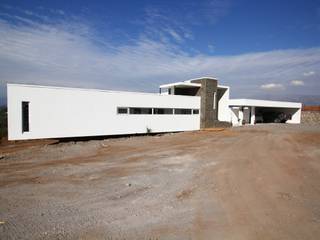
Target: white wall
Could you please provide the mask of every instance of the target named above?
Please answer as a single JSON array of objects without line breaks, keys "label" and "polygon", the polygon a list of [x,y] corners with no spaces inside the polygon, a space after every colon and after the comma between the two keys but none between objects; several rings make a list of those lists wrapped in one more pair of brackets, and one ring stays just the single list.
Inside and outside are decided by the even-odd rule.
[{"label": "white wall", "polygon": [[220,99],[218,103],[218,120],[221,121],[225,121],[230,122],[230,118],[229,101],[229,87],[225,87],[226,90],[224,94]]},{"label": "white wall", "polygon": [[[166,95],[140,93],[108,91],[84,89],[66,88],[35,86],[29,85],[7,84],[8,95],[8,136],[9,140],[48,138],[91,136],[123,134],[146,133],[146,128],[150,128],[154,132],[179,131],[198,130],[200,127],[200,114],[196,115],[127,115],[117,114],[117,107],[151,107],[174,108],[185,108],[200,109],[200,97],[190,96]],[[29,101],[29,107],[30,131],[22,133],[21,106],[22,101]]]},{"label": "white wall", "polygon": [[297,109],[289,109],[289,111],[284,112],[287,113],[288,113],[292,115],[292,116],[291,120],[287,120],[286,124],[287,123],[299,124],[301,121],[301,108]]},{"label": "white wall", "polygon": [[231,120],[229,120],[232,124],[234,126],[238,126],[240,125],[239,116],[239,107],[230,107],[230,116]]}]

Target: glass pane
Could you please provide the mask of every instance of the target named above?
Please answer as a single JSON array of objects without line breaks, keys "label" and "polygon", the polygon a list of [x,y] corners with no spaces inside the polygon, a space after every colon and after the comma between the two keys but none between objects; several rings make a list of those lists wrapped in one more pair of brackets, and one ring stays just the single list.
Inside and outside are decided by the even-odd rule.
[{"label": "glass pane", "polygon": [[154,108],[154,114],[173,114],[173,109],[167,108]]},{"label": "glass pane", "polygon": [[29,102],[22,102],[22,132],[28,132],[29,130]]},{"label": "glass pane", "polygon": [[191,109],[175,109],[175,114],[180,114],[184,115],[191,114]]},{"label": "glass pane", "polygon": [[126,108],[118,108],[118,114],[127,114],[128,113],[128,109]]},{"label": "glass pane", "polygon": [[130,114],[152,114],[152,108],[130,108]]}]

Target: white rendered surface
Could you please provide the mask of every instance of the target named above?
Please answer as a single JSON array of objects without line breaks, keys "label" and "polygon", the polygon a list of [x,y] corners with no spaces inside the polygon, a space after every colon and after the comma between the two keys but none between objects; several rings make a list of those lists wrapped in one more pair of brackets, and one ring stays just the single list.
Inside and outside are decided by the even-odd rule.
[{"label": "white rendered surface", "polygon": [[[148,127],[154,132],[163,132],[197,130],[200,128],[200,114],[196,115],[149,115],[139,114],[135,115],[127,114],[117,114],[117,107],[148,107],[171,108],[181,108],[200,109],[200,97],[194,96],[185,96],[153,94],[130,92],[123,92],[99,90],[56,87],[51,87],[31,85],[7,84],[8,96],[8,126],[9,140],[48,138],[91,136],[123,134],[146,133]],[[29,121],[30,131],[22,133],[21,104],[22,101],[29,101]]]},{"label": "white rendered surface", "polygon": [[218,86],[218,88],[226,90],[225,91],[223,95],[219,100],[218,105],[218,120],[221,121],[225,121],[230,122],[230,116],[229,101],[229,97],[230,91],[229,87],[226,87]]},{"label": "white rendered surface", "polygon": [[243,109],[241,107],[239,110],[239,125],[242,125],[244,117]]},{"label": "white rendered surface", "polygon": [[276,101],[263,100],[249,99],[230,99],[229,102],[229,106],[248,106],[263,107],[267,107],[286,108],[301,108],[303,104],[294,102]]},{"label": "white rendered surface", "polygon": [[251,107],[250,109],[251,113],[250,124],[253,125],[255,124],[255,107]]}]

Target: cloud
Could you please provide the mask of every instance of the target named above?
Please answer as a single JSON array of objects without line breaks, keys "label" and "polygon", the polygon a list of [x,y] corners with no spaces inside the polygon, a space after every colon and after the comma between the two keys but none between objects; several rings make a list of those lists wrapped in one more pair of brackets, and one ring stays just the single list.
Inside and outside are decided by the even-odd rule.
[{"label": "cloud", "polygon": [[179,42],[183,41],[183,37],[186,35],[181,36],[173,29],[169,29],[171,28],[165,30],[172,36],[170,37],[172,37],[178,42]]},{"label": "cloud", "polygon": [[179,17],[173,17],[169,16],[172,14],[170,11],[166,12],[162,10],[155,7],[147,7],[145,10],[145,15],[142,21],[138,21],[139,24],[143,26],[143,36],[148,38],[166,43],[174,42],[179,43],[183,42],[187,40],[193,39],[193,35],[192,33],[183,21],[179,20]]},{"label": "cloud", "polygon": [[300,80],[293,80],[289,83],[293,86],[304,86],[304,81]]},{"label": "cloud", "polygon": [[[165,83],[210,75],[219,77],[220,83],[231,86],[231,96],[236,97],[252,97],[259,96],[267,89],[283,89],[285,85],[297,76],[310,71],[310,67],[320,69],[320,48],[282,50],[259,52],[230,56],[217,56],[201,54],[191,54],[181,49],[177,43],[180,37],[185,35],[181,32],[177,32],[176,42],[162,41],[143,33],[138,37],[120,45],[100,37],[89,25],[79,22],[65,21],[54,24],[49,23],[45,24],[31,21],[20,21],[18,25],[0,18],[0,88],[0,95],[5,97],[5,83],[26,83],[63,86],[142,91],[156,91],[158,85]],[[298,89],[305,94],[319,94],[320,84],[316,79],[310,79],[307,86]],[[287,88],[286,95],[298,90]]]},{"label": "cloud", "polygon": [[208,47],[208,48],[210,52],[214,52],[215,50],[215,46],[213,44],[209,44]]},{"label": "cloud", "polygon": [[217,23],[220,19],[228,14],[232,6],[231,1],[227,0],[212,0],[204,3],[203,7],[200,12],[201,12],[210,23],[213,24]]},{"label": "cloud", "polygon": [[270,83],[268,84],[264,84],[260,86],[262,88],[260,89],[271,90],[280,90],[284,89],[284,86],[282,84],[276,83]]},{"label": "cloud", "polygon": [[168,8],[162,7],[157,7],[157,5],[151,5],[145,8],[145,14],[143,20],[137,20],[136,22],[144,26],[144,34],[149,38],[159,40],[166,43],[172,40],[179,43],[194,39],[195,37],[190,29],[195,25],[208,24],[214,25],[215,24],[229,13],[232,5],[230,0],[204,0],[204,1],[193,3],[180,3],[177,5],[173,4]]},{"label": "cloud", "polygon": [[311,76],[315,75],[315,72],[313,71],[307,71],[309,72],[304,72],[303,75],[306,76]]}]

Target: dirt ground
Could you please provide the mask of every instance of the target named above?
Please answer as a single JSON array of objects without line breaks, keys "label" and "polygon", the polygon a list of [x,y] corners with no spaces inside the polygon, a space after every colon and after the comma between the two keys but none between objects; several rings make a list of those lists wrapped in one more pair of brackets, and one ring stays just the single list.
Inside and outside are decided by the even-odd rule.
[{"label": "dirt ground", "polygon": [[60,143],[26,144],[22,147],[1,147],[0,162],[0,239],[218,239],[238,240],[275,239],[320,239],[320,127],[300,125],[272,125],[265,125],[241,127],[220,131],[205,131],[138,137]]}]

